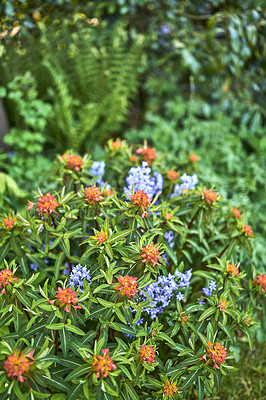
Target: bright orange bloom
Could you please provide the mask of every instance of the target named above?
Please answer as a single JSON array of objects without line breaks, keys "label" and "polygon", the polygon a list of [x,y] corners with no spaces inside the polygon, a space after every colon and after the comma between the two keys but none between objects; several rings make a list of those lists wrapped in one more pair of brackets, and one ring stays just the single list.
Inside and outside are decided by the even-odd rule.
[{"label": "bright orange bloom", "polygon": [[172,214],[171,213],[167,213],[166,215],[165,213],[165,218],[167,221],[172,219]]},{"label": "bright orange bloom", "polygon": [[195,162],[198,160],[198,156],[197,155],[193,153],[193,155],[192,153],[189,157],[190,161],[194,163]]},{"label": "bright orange bloom", "polygon": [[102,349],[103,356],[95,356],[93,357],[94,361],[92,365],[94,371],[96,371],[96,377],[99,378],[106,378],[109,374],[109,373],[117,368],[117,366],[113,363],[113,359],[108,355],[109,351],[109,349]]},{"label": "bright orange bloom", "polygon": [[251,321],[251,318],[246,318],[244,321],[245,324],[250,325]]},{"label": "bright orange bloom", "polygon": [[[75,310],[79,308],[83,308],[80,306],[76,306],[77,301],[78,303],[78,299],[76,296],[76,291],[74,291],[70,288],[67,288],[63,289],[59,287],[58,286],[58,291],[56,291],[57,295],[56,294],[55,299],[59,301],[60,304],[59,307],[65,307],[63,311],[70,312],[71,305],[72,306],[73,306]],[[56,300],[49,300],[50,304],[54,305],[55,301]]]},{"label": "bright orange bloom", "polygon": [[253,232],[251,227],[248,225],[244,225],[243,230],[247,237],[251,237],[253,236]]},{"label": "bright orange bloom", "polygon": [[157,247],[156,247],[151,243],[145,247],[141,248],[142,251],[141,256],[143,258],[142,261],[143,263],[148,264],[152,264],[154,268],[154,266],[159,263],[158,262],[159,258],[161,258],[160,254],[159,256],[159,251]]},{"label": "bright orange bloom", "polygon": [[185,316],[181,317],[181,324],[185,324],[188,318],[188,316]]},{"label": "bright orange bloom", "polygon": [[8,214],[8,218],[2,218],[2,223],[0,224],[4,225],[6,230],[7,230],[11,229],[14,225],[14,224],[17,219],[17,217],[13,218],[12,218],[11,214]]},{"label": "bright orange bloom", "polygon": [[239,274],[239,270],[237,266],[233,264],[228,264],[226,271],[230,274],[228,275],[234,276],[238,276]]},{"label": "bright orange bloom", "polygon": [[105,232],[102,228],[101,231],[98,235],[94,236],[92,236],[90,237],[96,240],[97,240],[97,245],[101,245],[105,243],[106,243],[108,237],[107,232]]},{"label": "bright orange bloom", "polygon": [[130,161],[137,163],[138,158],[136,157],[138,156],[134,155],[130,157]]},{"label": "bright orange bloom", "polygon": [[217,194],[211,190],[209,189],[205,189],[203,193],[204,198],[209,205],[216,202],[217,200]]},{"label": "bright orange bloom", "polygon": [[118,139],[116,140],[111,143],[111,147],[113,151],[115,151],[121,148],[122,147],[122,143],[121,140]]},{"label": "bright orange bloom", "polygon": [[241,215],[241,213],[239,209],[235,208],[233,208],[232,211],[234,213],[234,217],[237,219],[239,219]]},{"label": "bright orange bloom", "polygon": [[[5,269],[0,271],[0,289],[2,289],[1,293],[5,293],[5,287],[9,284],[10,284],[15,281],[18,281],[18,278],[13,276],[13,275],[12,271],[8,269]],[[3,286],[3,290],[2,288]]]},{"label": "bright orange bloom", "polygon": [[109,197],[113,195],[113,190],[109,189],[103,191],[103,195]]},{"label": "bright orange bloom", "polygon": [[207,342],[208,346],[207,348],[208,354],[208,356],[214,363],[213,369],[214,368],[220,369],[218,364],[220,364],[225,361],[227,354],[226,348],[221,344],[217,342],[216,343],[215,345],[209,341]]},{"label": "bright orange bloom", "polygon": [[86,201],[91,205],[95,205],[100,202],[104,200],[104,198],[105,197],[101,196],[100,190],[99,188],[95,186],[90,186],[92,187],[85,188],[85,201]]},{"label": "bright orange bloom", "polygon": [[79,171],[81,169],[82,165],[82,159],[80,156],[76,155],[70,155],[66,153],[65,154],[61,156],[61,159],[67,163],[67,168],[71,169],[75,171]]},{"label": "bright orange bloom", "polygon": [[225,301],[221,301],[219,305],[219,307],[220,311],[221,311],[227,308],[227,302]]},{"label": "bright orange bloom", "polygon": [[168,170],[167,172],[168,178],[169,176],[170,181],[175,181],[178,177],[179,175],[177,171],[173,170]]},{"label": "bright orange bloom", "polygon": [[[24,356],[22,353],[16,352],[18,353],[15,352],[11,355],[7,356],[7,358],[4,362],[4,368],[6,372],[8,377],[13,379],[17,378],[18,383],[19,382],[23,382],[26,377],[24,374],[28,374],[30,367],[34,362],[35,361],[32,355],[34,351],[34,349]],[[32,361],[29,360],[31,359]]]},{"label": "bright orange bloom", "polygon": [[144,160],[145,161],[149,163],[150,166],[152,160],[153,161],[156,157],[156,150],[155,148],[151,148],[147,146],[148,147],[145,147],[137,149],[136,153],[139,154],[141,154]]},{"label": "bright orange bloom", "polygon": [[150,199],[145,191],[141,190],[142,191],[137,190],[135,194],[131,195],[131,196],[130,200],[133,205],[141,208],[143,211],[149,207],[150,207],[151,203],[151,199]]},{"label": "bright orange bloom", "polygon": [[146,362],[149,364],[151,364],[155,362],[155,351],[153,346],[147,346],[143,344],[143,345],[140,346],[140,353],[141,360],[142,362]]},{"label": "bright orange bloom", "polygon": [[177,387],[175,383],[171,384],[170,381],[167,381],[164,386],[163,389],[163,391],[164,395],[170,398],[171,398],[172,395],[178,392],[179,389]]},{"label": "bright orange bloom", "polygon": [[[53,213],[57,212],[56,211],[56,208],[59,207],[59,204],[54,196],[53,196],[48,192],[47,194],[38,198],[38,202],[36,203],[37,207],[37,210],[41,215],[46,214],[49,216]],[[29,209],[29,208],[30,207],[26,208]]]},{"label": "bright orange bloom", "polygon": [[119,276],[118,278],[119,286],[116,287],[115,290],[119,290],[120,292],[119,294],[123,296],[127,296],[127,298],[131,297],[131,296],[135,297],[135,294],[138,292],[137,287],[138,286],[137,279],[139,278],[135,277],[131,277],[127,275],[125,276]]},{"label": "bright orange bloom", "polygon": [[263,275],[257,275],[257,279],[256,279],[251,282],[257,286],[260,286],[260,290],[265,293],[266,291],[266,276],[265,274]]}]

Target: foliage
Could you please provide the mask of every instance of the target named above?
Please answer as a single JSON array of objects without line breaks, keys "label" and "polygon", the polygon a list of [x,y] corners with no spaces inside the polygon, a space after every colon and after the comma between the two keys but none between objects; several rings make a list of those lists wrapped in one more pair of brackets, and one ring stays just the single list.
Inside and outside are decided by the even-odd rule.
[{"label": "foliage", "polygon": [[46,140],[45,133],[48,117],[51,110],[51,106],[39,99],[35,81],[29,72],[22,76],[18,75],[8,84],[6,94],[9,104],[13,112],[13,117],[16,121],[16,127],[12,127],[9,133],[5,135],[4,139],[5,143],[11,146],[12,151],[9,155],[9,162],[6,166],[7,171],[12,170],[12,178],[21,183],[25,189],[32,190],[32,186],[26,188],[24,183],[33,183],[40,182],[45,170],[48,170],[50,165],[49,160],[41,154],[43,151],[43,147]]},{"label": "foliage", "polygon": [[[233,206],[239,208],[252,223],[257,233],[261,233],[262,237],[258,237],[254,243],[254,252],[251,262],[258,264],[266,265],[266,255],[263,241],[266,236],[264,215],[266,192],[264,176],[266,172],[265,151],[266,151],[265,130],[257,126],[252,133],[244,120],[240,119],[245,115],[241,104],[235,99],[232,109],[222,112],[221,107],[212,107],[196,98],[186,103],[178,96],[174,101],[169,101],[165,104],[163,116],[154,112],[148,113],[146,123],[141,130],[131,130],[124,135],[134,143],[138,143],[143,140],[147,140],[151,145],[159,147],[165,154],[165,160],[174,169],[181,170],[185,168],[189,173],[198,172],[201,181],[206,185],[214,183],[223,197],[229,198]],[[191,161],[189,156],[194,153],[198,157],[196,162]]]},{"label": "foliage", "polygon": [[[1,301],[1,399],[33,399],[37,398],[66,399],[140,399],[165,398],[180,399],[196,388],[198,399],[210,394],[214,384],[219,384],[221,375],[235,368],[230,365],[233,354],[229,346],[237,344],[237,331],[246,334],[251,347],[255,323],[252,313],[261,309],[261,299],[266,289],[265,275],[256,277],[254,268],[248,277],[242,270],[237,247],[251,252],[252,230],[242,218],[236,217],[231,208],[210,186],[197,185],[197,176],[183,173],[180,177],[170,174],[155,150],[144,146],[134,154],[124,141],[108,141],[106,162],[94,163],[87,158],[67,153],[58,158],[58,180],[54,194],[37,192],[38,200],[34,203],[30,201],[26,211],[18,215],[3,216],[0,236],[2,269],[0,273]],[[112,183],[112,188],[105,182],[106,178]],[[37,271],[31,276],[30,269]]]}]

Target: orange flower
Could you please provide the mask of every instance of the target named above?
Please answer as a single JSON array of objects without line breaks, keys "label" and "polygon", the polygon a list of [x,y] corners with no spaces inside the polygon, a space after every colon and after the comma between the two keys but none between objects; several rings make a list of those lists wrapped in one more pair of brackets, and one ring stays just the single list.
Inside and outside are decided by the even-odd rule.
[{"label": "orange flower", "polygon": [[[0,289],[2,289],[1,293],[5,293],[5,287],[9,284],[13,283],[14,281],[18,281],[18,278],[13,276],[13,275],[12,271],[8,269],[5,269],[0,271]],[[3,290],[2,288],[3,286]]]},{"label": "orange flower", "polygon": [[144,160],[145,161],[149,163],[150,166],[152,160],[153,161],[156,157],[156,150],[155,148],[151,148],[147,146],[146,146],[142,148],[141,147],[137,149],[136,153],[139,154],[141,154]]},{"label": "orange flower", "polygon": [[178,392],[179,389],[177,387],[175,383],[171,384],[170,381],[167,381],[164,386],[163,389],[163,391],[164,395],[170,398],[171,398],[172,395]]},{"label": "orange flower", "polygon": [[167,172],[168,178],[169,176],[170,181],[174,181],[177,180],[177,179],[179,175],[177,171],[173,170],[168,170]]},{"label": "orange flower", "polygon": [[61,156],[61,159],[67,163],[67,168],[71,169],[75,171],[79,171],[81,169],[82,165],[82,159],[80,156],[76,155],[70,155],[66,153],[65,154]]},{"label": "orange flower", "polygon": [[17,220],[17,217],[13,218],[12,218],[11,214],[8,214],[8,218],[2,218],[2,223],[0,224],[4,225],[6,230],[7,230],[11,229],[14,225],[16,220]]},{"label": "orange flower", "polygon": [[151,203],[151,199],[148,197],[147,193],[142,190],[141,191],[137,190],[135,194],[131,195],[131,196],[130,200],[133,205],[138,207],[142,209],[143,211],[149,207],[150,207]]},{"label": "orange flower", "polygon": [[235,208],[233,208],[232,211],[234,213],[234,217],[237,219],[239,219],[241,215],[241,213],[239,209]]},{"label": "orange flower", "polygon": [[[6,372],[8,377],[13,379],[17,378],[18,383],[19,382],[23,382],[26,377],[24,374],[28,374],[30,367],[33,363],[35,361],[32,355],[34,351],[34,349],[24,356],[22,353],[16,352],[18,353],[15,352],[11,355],[7,356],[7,358],[4,362],[4,368]],[[28,360],[31,359],[32,361]]]},{"label": "orange flower", "polygon": [[198,160],[198,156],[197,155],[193,153],[194,154],[190,154],[189,158],[192,163],[196,162]]},{"label": "orange flower", "polygon": [[105,232],[102,228],[101,231],[98,235],[94,236],[92,236],[90,237],[96,240],[97,240],[97,245],[101,245],[105,243],[106,243],[108,237],[107,232]]},{"label": "orange flower", "polygon": [[233,264],[228,264],[226,271],[230,274],[228,275],[234,276],[238,276],[239,274],[239,270],[237,266]]},{"label": "orange flower", "polygon": [[134,155],[129,158],[130,160],[131,161],[135,163],[137,163],[137,159],[138,160],[136,155]]},{"label": "orange flower", "polygon": [[118,139],[116,140],[111,143],[111,147],[113,151],[115,151],[119,149],[121,149],[122,145],[122,143],[120,139]]},{"label": "orange flower", "polygon": [[168,221],[172,219],[172,214],[171,213],[167,213],[166,215],[165,213],[165,219]]},{"label": "orange flower", "polygon": [[217,199],[217,194],[211,190],[209,189],[205,189],[203,193],[204,198],[209,205],[213,203],[216,203]]},{"label": "orange flower", "polygon": [[251,321],[251,318],[246,318],[244,321],[244,322],[246,325],[250,325]]},{"label": "orange flower", "polygon": [[[53,196],[48,192],[47,194],[38,198],[38,202],[36,203],[37,207],[37,210],[41,215],[46,214],[49,216],[53,213],[57,212],[56,211],[56,208],[59,207],[59,204],[54,196]],[[27,209],[28,210],[32,208],[34,204],[34,203],[29,202],[30,204]]]},{"label": "orange flower", "polygon": [[257,279],[256,279],[251,282],[257,286],[260,286],[260,290],[265,293],[266,291],[266,276],[265,274],[263,275],[257,275]]},{"label": "orange flower", "polygon": [[125,276],[119,276],[118,279],[119,284],[115,289],[115,290],[119,290],[121,292],[119,294],[123,296],[127,296],[127,298],[131,297],[131,296],[135,297],[135,294],[138,292],[137,287],[138,286],[137,279],[139,278],[135,277],[130,277],[127,275]]},{"label": "orange flower", "polygon": [[95,356],[93,357],[94,361],[92,365],[94,371],[96,371],[96,377],[99,378],[106,378],[109,374],[109,373],[117,368],[117,366],[113,363],[113,359],[108,355],[109,351],[109,349],[102,349],[103,356]]},{"label": "orange flower", "polygon": [[245,234],[247,237],[251,237],[253,236],[253,232],[251,227],[250,226],[245,224],[243,228],[243,230]]},{"label": "orange flower", "polygon": [[181,324],[185,324],[188,318],[188,316],[185,316],[181,317]]},{"label": "orange flower", "polygon": [[143,344],[143,345],[140,346],[140,353],[141,360],[142,362],[146,362],[149,364],[151,364],[155,362],[155,351],[153,346],[147,346]]},{"label": "orange flower", "polygon": [[[59,287],[58,286],[58,291],[56,291],[57,295],[56,294],[55,299],[59,301],[59,307],[65,307],[63,311],[70,312],[71,305],[72,306],[73,306],[75,310],[79,308],[83,308],[80,306],[76,306],[77,301],[78,303],[78,299],[76,296],[76,291],[74,291],[70,288],[67,288],[63,289]],[[56,300],[47,300],[51,303],[50,304],[54,305],[55,301]]]},{"label": "orange flower", "polygon": [[227,308],[227,302],[225,301],[221,301],[219,305],[219,307],[220,311],[221,311]]},{"label": "orange flower", "polygon": [[99,188],[95,186],[90,186],[92,187],[85,188],[85,201],[86,201],[91,205],[95,205],[100,202],[104,200],[104,197],[100,195],[100,190]]},{"label": "orange flower", "polygon": [[220,369],[218,364],[220,364],[225,361],[227,354],[226,348],[221,344],[217,342],[216,343],[215,345],[209,341],[207,342],[208,346],[207,348],[208,356],[214,363],[213,369],[214,368]]},{"label": "orange flower", "polygon": [[146,264],[150,264],[149,263],[153,265],[153,268],[157,263],[158,265],[158,261],[161,256],[159,255],[159,251],[157,247],[156,247],[151,243],[145,247],[141,248],[142,252],[141,255],[142,259],[143,257],[142,262]]}]

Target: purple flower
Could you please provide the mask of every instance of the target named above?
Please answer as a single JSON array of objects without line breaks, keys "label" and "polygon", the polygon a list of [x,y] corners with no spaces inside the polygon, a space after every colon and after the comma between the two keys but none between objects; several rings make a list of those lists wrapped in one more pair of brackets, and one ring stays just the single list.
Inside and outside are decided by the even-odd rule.
[{"label": "purple flower", "polygon": [[172,249],[175,243],[174,242],[174,233],[171,231],[167,232],[165,232],[164,238],[167,240],[168,244]]},{"label": "purple flower", "polygon": [[180,177],[180,178],[183,183],[175,185],[174,191],[175,192],[171,194],[171,198],[175,196],[179,196],[183,193],[184,189],[190,190],[194,190],[195,189],[198,182],[198,178],[196,174],[194,174],[191,176],[190,176],[185,173]]},{"label": "purple flower", "polygon": [[137,190],[141,191],[141,190],[145,191],[150,198],[151,198],[157,194],[162,190],[163,186],[163,179],[161,174],[155,171],[151,177],[151,168],[149,167],[147,162],[142,162],[142,167],[138,166],[139,167],[133,167],[129,170],[129,174],[126,179],[127,187],[124,187],[124,193],[130,197],[132,189],[134,185],[134,194]]},{"label": "purple flower", "polygon": [[[212,292],[216,290],[216,282],[212,280],[211,279],[209,286],[202,289],[202,293],[206,296],[211,296]],[[198,300],[200,305],[204,305],[205,303],[204,298],[203,300],[201,296]]]},{"label": "purple flower", "polygon": [[77,266],[74,266],[70,275],[69,285],[70,284],[75,288],[79,287],[83,292],[83,280],[86,279],[89,284],[91,282],[91,278],[90,273],[86,266],[82,267],[79,263]]}]

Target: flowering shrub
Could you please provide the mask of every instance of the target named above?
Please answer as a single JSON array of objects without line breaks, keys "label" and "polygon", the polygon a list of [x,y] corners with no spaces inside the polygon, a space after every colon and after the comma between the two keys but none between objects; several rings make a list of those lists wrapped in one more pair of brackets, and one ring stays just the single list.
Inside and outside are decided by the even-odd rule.
[{"label": "flowering shrub", "polygon": [[196,174],[190,176],[183,171],[173,174],[174,169],[165,168],[156,151],[145,146],[134,153],[124,141],[108,142],[105,162],[92,162],[88,158],[66,153],[58,158],[58,177],[56,191],[36,194],[37,201],[30,200],[22,215],[2,215],[0,227],[0,299],[1,303],[0,314],[1,353],[0,400],[26,399],[76,400],[95,399],[186,399],[196,387],[198,400],[211,393],[214,384],[219,385],[221,375],[233,369],[229,361],[234,357],[231,346],[236,344],[239,331],[246,334],[251,345],[255,322],[253,314],[266,290],[265,275],[255,275],[249,281],[238,260],[240,247],[251,253],[252,228],[212,189],[200,185]]}]

